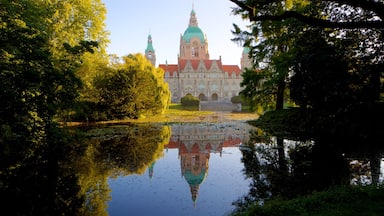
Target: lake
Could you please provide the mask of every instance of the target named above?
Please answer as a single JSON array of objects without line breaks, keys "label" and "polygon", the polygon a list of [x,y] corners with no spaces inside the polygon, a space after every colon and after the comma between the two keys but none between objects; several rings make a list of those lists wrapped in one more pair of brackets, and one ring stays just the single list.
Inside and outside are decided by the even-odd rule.
[{"label": "lake", "polygon": [[211,123],[197,124],[174,124],[170,126],[171,130],[170,141],[164,146],[163,155],[147,167],[144,173],[109,178],[108,183],[111,189],[111,200],[108,204],[108,214],[113,215],[226,215],[234,209],[233,202],[248,193],[250,181],[246,180],[243,172],[244,166],[241,161],[242,155],[238,145],[249,140],[249,131],[251,126],[244,122],[215,124]]},{"label": "lake", "polygon": [[[352,139],[347,137],[301,141],[294,141],[273,136],[242,121],[224,121],[212,123],[184,123],[128,124],[103,125],[72,128],[67,132],[73,134],[76,139],[65,139],[39,145],[4,145],[1,158],[0,183],[0,195],[3,201],[4,211],[9,211],[17,215],[216,215],[227,215],[255,202],[263,203],[274,196],[289,198],[325,189],[334,184],[354,184],[359,185],[382,184],[384,180],[384,163],[382,150],[375,151],[366,149],[367,144],[354,143]],[[334,148],[340,143],[349,148]]]}]

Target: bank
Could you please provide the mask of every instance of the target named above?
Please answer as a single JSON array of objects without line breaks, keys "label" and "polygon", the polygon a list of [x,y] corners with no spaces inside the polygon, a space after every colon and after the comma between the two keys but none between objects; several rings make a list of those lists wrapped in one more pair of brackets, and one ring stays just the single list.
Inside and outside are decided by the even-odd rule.
[{"label": "bank", "polygon": [[312,194],[290,200],[284,200],[277,198],[275,198],[266,202],[262,205],[255,203],[240,211],[232,214],[246,216],[250,215],[267,216],[336,216],[334,215],[343,216],[376,216],[383,215],[384,209],[384,187],[382,186],[375,187],[371,186],[338,186],[325,191],[312,193]]},{"label": "bank", "polygon": [[140,123],[178,123],[182,122],[189,123],[199,123],[203,122],[218,123],[232,121],[245,121],[254,120],[258,119],[259,115],[253,112],[246,112],[216,111],[199,111],[198,109],[183,107],[179,104],[171,104],[164,114],[155,116],[150,116],[137,119],[123,119],[103,121],[93,122],[68,122],[64,123],[68,126],[87,125],[112,124],[117,124]]}]

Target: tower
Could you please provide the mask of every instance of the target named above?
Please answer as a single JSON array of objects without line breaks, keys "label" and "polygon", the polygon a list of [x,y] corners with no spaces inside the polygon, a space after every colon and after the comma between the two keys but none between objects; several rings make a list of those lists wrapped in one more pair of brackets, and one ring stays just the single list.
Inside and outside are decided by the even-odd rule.
[{"label": "tower", "polygon": [[193,8],[190,14],[189,24],[188,27],[180,38],[180,51],[179,60],[192,60],[194,59],[199,60],[209,60],[208,45],[208,41],[205,35],[198,25],[197,17]]},{"label": "tower", "polygon": [[252,67],[252,60],[249,56],[250,48],[248,47],[244,47],[243,50],[241,60],[241,68],[242,72],[244,72],[246,68],[251,69]]},{"label": "tower", "polygon": [[148,36],[147,44],[147,48],[145,50],[145,57],[151,62],[153,66],[156,66],[156,58],[155,51],[152,44],[152,38],[150,34]]}]

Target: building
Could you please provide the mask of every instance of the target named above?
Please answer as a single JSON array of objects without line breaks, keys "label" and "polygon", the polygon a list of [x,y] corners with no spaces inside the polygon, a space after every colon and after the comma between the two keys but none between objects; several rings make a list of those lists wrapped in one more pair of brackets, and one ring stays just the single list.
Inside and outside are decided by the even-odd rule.
[{"label": "building", "polygon": [[[159,68],[162,68],[165,72],[164,79],[168,84],[172,95],[171,102],[179,103],[181,98],[188,94],[190,94],[198,98],[202,101],[229,101],[234,96],[238,96],[241,90],[240,84],[242,81],[242,72],[246,67],[250,67],[251,62],[248,57],[248,53],[245,48],[241,58],[241,68],[237,65],[226,65],[222,63],[221,57],[218,59],[210,59],[208,48],[208,41],[203,31],[199,28],[196,13],[192,8],[188,27],[180,37],[180,47],[177,64],[159,64]],[[153,49],[151,36],[149,34],[147,48],[145,52],[146,57],[155,65],[155,54]]]}]

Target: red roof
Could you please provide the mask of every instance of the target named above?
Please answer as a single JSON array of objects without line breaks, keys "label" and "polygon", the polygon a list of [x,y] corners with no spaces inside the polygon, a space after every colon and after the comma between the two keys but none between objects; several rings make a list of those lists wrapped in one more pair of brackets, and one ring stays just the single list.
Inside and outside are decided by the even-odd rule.
[{"label": "red roof", "polygon": [[159,64],[159,66],[158,67],[162,69],[166,72],[169,72],[169,76],[173,77],[175,72],[177,75],[178,69],[178,65],[176,64]]},{"label": "red roof", "polygon": [[235,73],[237,78],[241,74],[241,70],[238,65],[222,65],[221,60],[179,60],[179,65],[175,64],[159,64],[159,68],[163,69],[164,71],[169,73],[169,76],[173,77],[174,73],[178,73],[178,69],[183,70],[189,62],[194,70],[198,70],[197,69],[201,61],[205,66],[205,68],[209,70],[212,66],[215,61],[219,69],[223,71],[228,73],[229,77],[231,77],[233,73]]},{"label": "red roof", "polygon": [[[187,150],[185,146],[182,142],[173,140],[171,139],[169,143],[163,146],[165,147],[163,148],[170,149],[180,148],[180,151],[184,152],[188,151]],[[233,147],[238,145],[242,142],[240,138],[239,139],[238,137],[233,139],[231,138],[224,140],[222,148],[223,147]],[[205,149],[210,151],[212,148],[211,144],[209,143],[207,143],[205,147]],[[192,149],[196,151],[196,147],[196,146],[194,146],[195,149]],[[193,144],[196,145],[196,144],[197,143]]]},{"label": "red roof", "polygon": [[223,68],[222,68],[224,72],[228,72],[228,75],[231,76],[232,76],[232,73],[235,73],[237,77],[238,76],[239,76],[241,72],[241,70],[238,65],[223,65]]},{"label": "red roof", "polygon": [[186,66],[189,61],[191,65],[194,70],[198,70],[197,69],[201,61],[205,66],[205,68],[209,70],[212,66],[213,62],[217,62],[216,63],[219,68],[219,69],[223,69],[222,68],[221,60],[197,60],[199,59],[193,60],[189,60],[181,59],[183,60],[179,60],[180,69],[183,70]]}]

